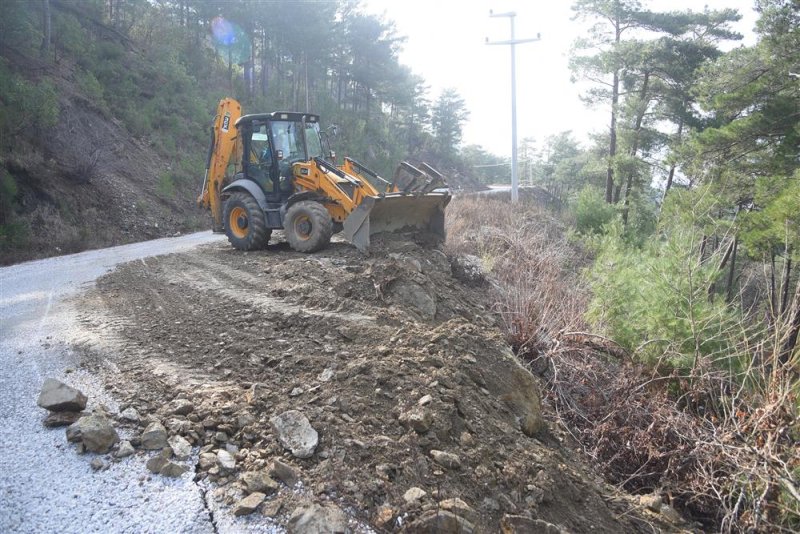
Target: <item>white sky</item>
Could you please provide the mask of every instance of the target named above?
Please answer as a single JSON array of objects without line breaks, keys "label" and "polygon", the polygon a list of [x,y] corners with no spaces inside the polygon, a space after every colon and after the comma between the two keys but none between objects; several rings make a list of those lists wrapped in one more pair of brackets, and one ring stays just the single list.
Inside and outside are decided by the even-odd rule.
[{"label": "white sky", "polygon": [[[541,41],[516,46],[517,66],[517,110],[518,140],[532,136],[539,141],[546,136],[570,129],[580,141],[588,141],[588,132],[604,130],[608,121],[608,112],[606,108],[589,109],[578,99],[582,86],[571,83],[568,62],[569,49],[581,30],[580,22],[572,21],[571,0],[363,0],[366,10],[394,21],[399,34],[408,37],[399,59],[424,78],[431,87],[429,95],[433,101],[444,88],[453,87],[462,95],[471,114],[464,130],[464,144],[480,144],[494,154],[509,156],[511,151],[511,117],[510,46],[487,46],[484,40],[499,41],[508,40],[510,35],[509,19],[488,17],[490,8],[496,13],[516,11],[515,30],[516,38],[532,38],[541,32]],[[642,3],[653,10],[668,11],[683,9],[702,11],[705,4],[712,9],[737,8],[744,17],[733,29],[745,35],[744,44],[751,45],[756,41],[752,31],[756,18],[752,0],[646,0]]]}]

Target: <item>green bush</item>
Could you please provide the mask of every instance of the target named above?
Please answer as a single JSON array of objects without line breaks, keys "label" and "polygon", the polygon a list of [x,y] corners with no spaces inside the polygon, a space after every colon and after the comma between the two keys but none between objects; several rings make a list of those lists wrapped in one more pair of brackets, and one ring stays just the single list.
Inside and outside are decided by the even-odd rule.
[{"label": "green bush", "polygon": [[701,262],[699,256],[701,237],[693,228],[678,227],[670,229],[657,239],[652,239],[641,248],[629,245],[623,237],[620,225],[615,223],[606,235],[595,238],[596,260],[587,274],[593,296],[589,306],[587,317],[591,323],[648,364],[655,365],[660,361],[662,366],[684,370],[696,367],[700,362],[720,360],[735,352],[732,348],[737,334],[738,317],[722,300],[709,299],[709,289],[719,276],[719,257]]},{"label": "green bush", "polygon": [[15,209],[16,199],[18,192],[18,187],[14,178],[7,171],[3,170],[0,174],[0,249],[15,248],[23,246],[27,241],[29,233],[29,229],[26,223],[16,219]]},{"label": "green bush", "polygon": [[598,188],[586,185],[578,194],[573,204],[573,208],[576,224],[577,231],[582,234],[598,234],[603,232],[605,227],[615,218],[616,210],[614,206],[605,202],[602,191]]},{"label": "green bush", "polygon": [[173,198],[175,195],[175,179],[173,175],[169,173],[162,173],[159,178],[156,190],[158,195],[163,198]]}]

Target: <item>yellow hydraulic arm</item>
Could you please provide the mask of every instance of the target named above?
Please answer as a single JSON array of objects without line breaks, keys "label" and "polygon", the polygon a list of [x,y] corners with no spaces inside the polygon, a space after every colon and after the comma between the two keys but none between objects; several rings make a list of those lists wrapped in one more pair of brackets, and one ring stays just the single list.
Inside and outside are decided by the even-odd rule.
[{"label": "yellow hydraulic arm", "polygon": [[242,114],[242,108],[237,100],[230,98],[224,98],[219,103],[212,130],[212,136],[207,159],[205,176],[201,193],[197,200],[198,205],[206,209],[210,209],[213,222],[212,228],[214,232],[223,232],[221,192],[229,163],[238,166],[241,159],[242,147],[235,124]]}]

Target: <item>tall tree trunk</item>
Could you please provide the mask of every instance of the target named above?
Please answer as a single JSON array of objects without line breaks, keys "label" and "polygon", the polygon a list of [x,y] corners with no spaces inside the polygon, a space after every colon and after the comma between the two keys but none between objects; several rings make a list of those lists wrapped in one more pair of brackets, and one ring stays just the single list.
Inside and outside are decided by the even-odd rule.
[{"label": "tall tree trunk", "polygon": [[[619,69],[615,68],[613,73],[612,88],[612,99],[610,128],[609,132],[610,138],[609,143],[608,162],[605,194],[607,203],[617,202],[612,199],[614,188],[614,161],[617,149],[617,110],[619,99]],[[619,2],[615,0],[615,45],[619,45],[621,38],[621,24],[619,16]]]},{"label": "tall tree trunk", "polygon": [[798,333],[800,330],[800,280],[796,285],[793,302],[787,323],[787,328],[782,340],[779,361],[782,365],[787,363],[797,345]]},{"label": "tall tree trunk", "polygon": [[792,266],[791,251],[791,247],[787,247],[786,252],[786,259],[784,264],[784,268],[781,293],[782,293],[781,301],[780,316],[783,317],[788,309],[789,286]]},{"label": "tall tree trunk", "polygon": [[47,58],[51,44],[51,21],[50,0],[42,0],[42,21],[43,35],[40,50],[40,54],[42,58]]},{"label": "tall tree trunk", "polygon": [[[647,92],[649,84],[650,73],[646,72],[643,79],[639,97],[640,99],[640,106],[636,118],[634,128],[634,138],[630,153],[631,158],[635,159],[638,149],[643,118],[648,106],[647,96]],[[631,169],[628,173],[624,198],[624,205],[622,217],[623,219],[623,226],[627,228],[629,210],[630,194],[632,187],[633,178],[635,173]]]},{"label": "tall tree trunk", "polygon": [[733,241],[731,258],[730,262],[730,266],[727,283],[727,290],[726,301],[729,302],[733,299],[733,288],[735,280],[734,274],[735,270],[736,257],[738,248],[738,236],[735,236]]}]

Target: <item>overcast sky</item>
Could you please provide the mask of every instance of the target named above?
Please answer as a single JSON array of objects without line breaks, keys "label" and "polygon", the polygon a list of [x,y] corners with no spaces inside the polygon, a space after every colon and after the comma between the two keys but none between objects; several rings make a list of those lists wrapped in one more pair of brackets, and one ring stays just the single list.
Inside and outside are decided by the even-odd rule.
[{"label": "overcast sky", "polygon": [[[541,41],[516,46],[518,138],[533,137],[537,139],[571,129],[579,140],[586,141],[590,132],[603,130],[609,121],[606,108],[589,109],[578,99],[582,86],[569,82],[568,57],[570,47],[581,31],[580,23],[572,21],[571,1],[565,0],[468,0],[364,0],[366,10],[394,21],[399,34],[407,37],[400,61],[425,78],[431,88],[430,95],[433,100],[444,88],[453,87],[463,96],[471,115],[464,129],[464,143],[479,144],[495,154],[509,156],[511,151],[511,114],[510,51],[508,46],[486,46],[485,38],[495,41],[510,39],[510,24],[508,18],[489,18],[490,8],[497,13],[512,11],[517,13],[515,25],[516,38],[531,38],[541,33]],[[700,12],[706,4],[712,9],[731,7],[739,10],[744,18],[733,27],[745,36],[744,43],[749,45],[755,41],[752,29],[756,19],[751,0],[711,0],[701,1],[679,0],[646,0],[642,3],[654,10],[667,11],[689,8]]]}]

